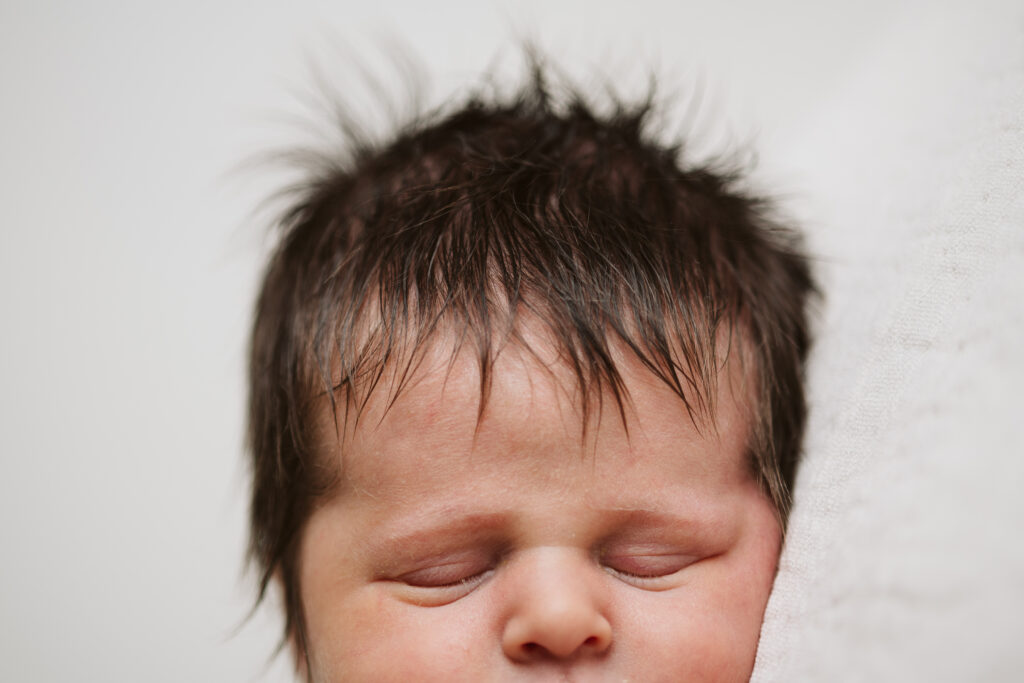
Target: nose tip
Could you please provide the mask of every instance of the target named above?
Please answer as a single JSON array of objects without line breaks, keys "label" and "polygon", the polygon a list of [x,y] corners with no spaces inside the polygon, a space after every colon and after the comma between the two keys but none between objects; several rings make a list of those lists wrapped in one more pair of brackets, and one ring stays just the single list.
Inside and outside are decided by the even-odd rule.
[{"label": "nose tip", "polygon": [[504,650],[508,658],[521,662],[549,659],[569,659],[580,657],[600,655],[608,649],[612,640],[612,630],[607,620],[597,612],[587,614],[585,609],[573,613],[563,610],[561,614],[555,613],[545,616],[519,617],[509,622],[505,633]]},{"label": "nose tip", "polygon": [[526,572],[512,598],[515,604],[505,625],[502,644],[506,656],[518,662],[597,656],[607,651],[612,642],[612,627],[603,610],[596,586],[589,586],[583,575],[586,571],[570,571],[571,567],[555,567],[553,562],[537,568],[538,573]]}]

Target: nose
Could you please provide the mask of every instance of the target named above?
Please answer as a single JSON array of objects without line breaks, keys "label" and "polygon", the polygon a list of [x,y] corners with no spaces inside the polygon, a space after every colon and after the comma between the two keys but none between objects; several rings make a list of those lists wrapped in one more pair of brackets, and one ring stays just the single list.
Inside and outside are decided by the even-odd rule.
[{"label": "nose", "polygon": [[588,559],[575,556],[570,550],[541,549],[536,556],[522,562],[515,569],[514,586],[508,596],[512,605],[504,628],[502,645],[505,655],[511,660],[521,663],[545,660],[562,660],[601,655],[611,646],[612,628],[603,608],[599,588],[591,578],[594,568]]}]

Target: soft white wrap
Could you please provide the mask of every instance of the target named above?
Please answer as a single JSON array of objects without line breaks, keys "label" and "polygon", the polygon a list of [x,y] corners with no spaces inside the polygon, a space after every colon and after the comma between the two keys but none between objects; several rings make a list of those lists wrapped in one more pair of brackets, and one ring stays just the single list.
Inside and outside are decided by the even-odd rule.
[{"label": "soft white wrap", "polygon": [[888,32],[865,50],[857,71],[848,75],[801,130],[765,157],[783,157],[806,177],[807,198],[801,206],[825,293],[809,375],[811,416],[787,542],[766,616],[753,681],[760,683],[807,681],[1024,681],[1024,307],[1024,2],[959,7],[927,5],[895,11]]}]

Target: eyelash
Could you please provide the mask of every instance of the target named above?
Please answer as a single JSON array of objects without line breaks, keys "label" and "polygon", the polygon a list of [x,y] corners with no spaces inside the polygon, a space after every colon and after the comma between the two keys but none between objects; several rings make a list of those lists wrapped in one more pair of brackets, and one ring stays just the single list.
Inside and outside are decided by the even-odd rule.
[{"label": "eyelash", "polygon": [[455,565],[443,565],[435,567],[430,567],[399,576],[396,580],[414,588],[443,590],[463,587],[480,582],[493,570],[493,566],[489,565],[477,571],[460,576],[456,579],[451,581],[435,580],[428,578],[416,578],[420,574],[443,573],[445,568]]},{"label": "eyelash", "polygon": [[609,565],[602,565],[606,572],[615,577],[627,583],[644,587],[654,586],[677,574],[681,569],[664,574],[647,576],[633,573],[619,569]]},{"label": "eyelash", "polygon": [[[403,584],[422,596],[429,596],[425,603],[440,605],[460,599],[474,590],[496,570],[497,562],[483,564],[466,563],[470,569],[482,568],[476,571],[462,575],[457,571],[450,571],[460,563],[451,563],[417,570],[397,577],[393,580]],[[606,572],[627,584],[646,589],[656,589],[662,587],[667,580],[695,562],[697,558],[681,555],[653,555],[619,556],[619,562],[609,562],[609,558],[598,555],[595,559]],[[634,572],[622,567],[626,559],[646,558],[661,558],[662,562],[667,558],[676,558],[663,567],[649,573]],[[451,581],[443,580],[446,571],[459,577]],[[442,574],[440,578],[430,578],[437,574]]]},{"label": "eyelash", "polygon": [[679,560],[670,564],[662,571],[661,569],[648,573],[633,572],[609,562],[605,559],[601,562],[602,567],[610,574],[631,584],[645,586],[655,586],[674,576],[694,563],[696,558],[685,556],[679,556]]}]

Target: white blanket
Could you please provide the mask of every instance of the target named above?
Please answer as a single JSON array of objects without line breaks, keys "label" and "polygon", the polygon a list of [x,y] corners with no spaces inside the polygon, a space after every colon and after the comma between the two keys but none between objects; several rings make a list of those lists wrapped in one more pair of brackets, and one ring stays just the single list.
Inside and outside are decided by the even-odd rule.
[{"label": "white blanket", "polygon": [[888,31],[865,50],[859,66],[785,149],[769,150],[805,175],[806,197],[797,209],[810,224],[810,243],[826,292],[809,377],[811,417],[787,542],[765,621],[753,681],[1024,681],[1024,339],[1024,2],[962,6],[925,5],[896,11]]}]

